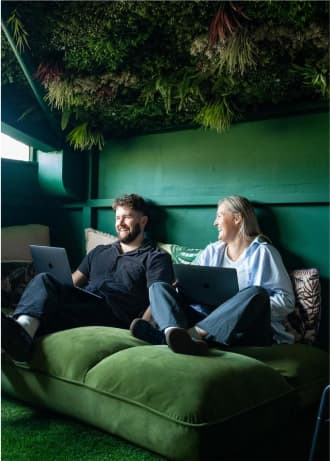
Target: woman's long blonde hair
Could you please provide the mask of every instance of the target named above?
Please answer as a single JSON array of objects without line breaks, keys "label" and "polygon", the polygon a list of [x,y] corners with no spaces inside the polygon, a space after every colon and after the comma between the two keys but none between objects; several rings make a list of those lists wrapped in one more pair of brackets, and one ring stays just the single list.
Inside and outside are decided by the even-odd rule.
[{"label": "woman's long blonde hair", "polygon": [[242,218],[242,222],[240,232],[243,238],[251,241],[257,236],[261,234],[261,232],[257,218],[255,212],[251,203],[247,198],[240,196],[229,196],[222,199],[218,202],[218,208],[221,204],[225,203],[230,211],[235,214],[240,214]]}]

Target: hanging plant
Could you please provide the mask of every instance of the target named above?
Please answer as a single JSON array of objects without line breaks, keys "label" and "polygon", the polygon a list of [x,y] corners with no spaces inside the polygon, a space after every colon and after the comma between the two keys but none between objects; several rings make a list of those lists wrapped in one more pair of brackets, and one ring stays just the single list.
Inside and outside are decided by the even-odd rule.
[{"label": "hanging plant", "polygon": [[167,114],[171,111],[172,93],[174,84],[172,80],[173,79],[167,79],[163,77],[157,79],[155,86],[155,90],[159,92],[163,100],[165,108]]},{"label": "hanging plant", "polygon": [[61,129],[64,131],[67,127],[68,126],[71,115],[71,111],[68,109],[64,109],[61,115]]},{"label": "hanging plant", "polygon": [[225,72],[232,76],[236,74],[243,75],[249,69],[257,67],[257,53],[256,46],[253,42],[247,31],[243,30],[228,37],[226,41],[216,43],[211,46],[208,45],[206,36],[195,39],[191,47],[190,53],[198,58],[198,62],[197,67],[201,73],[211,72],[212,74]]},{"label": "hanging plant", "polygon": [[241,22],[242,18],[249,19],[247,15],[243,12],[242,7],[238,5],[238,2],[228,1],[230,2],[224,1],[226,2],[222,2],[211,24],[209,34],[208,44],[211,46],[218,40],[221,42],[225,42],[227,38],[236,33],[238,29],[242,28]]},{"label": "hanging plant", "polygon": [[195,119],[197,123],[206,128],[216,129],[218,133],[219,132],[224,132],[230,127],[234,117],[234,113],[231,108],[225,96],[221,99],[213,103],[210,103],[203,107]]},{"label": "hanging plant", "polygon": [[83,76],[79,75],[75,76],[66,77],[57,64],[53,65],[49,64],[41,64],[35,74],[36,77],[40,79],[47,92],[46,101],[54,108],[61,110],[73,107],[77,107],[92,108],[98,105],[108,105],[116,98],[119,88],[127,88],[134,87],[136,79],[132,74],[126,71],[119,74],[107,73],[99,75]]},{"label": "hanging plant", "polygon": [[63,72],[59,65],[57,63],[53,64],[43,63],[38,66],[37,70],[34,75],[36,79],[37,78],[40,79],[45,86],[50,82],[54,81],[58,81],[62,78],[63,74]]},{"label": "hanging plant", "polygon": [[76,150],[90,150],[95,147],[101,150],[104,145],[104,138],[102,133],[94,129],[89,126],[88,122],[85,122],[71,130],[68,134],[66,138],[70,145]]},{"label": "hanging plant", "polygon": [[219,72],[226,71],[231,75],[238,73],[243,76],[247,69],[256,67],[256,55],[255,48],[246,31],[240,33],[232,35],[226,42],[219,54]]},{"label": "hanging plant", "polygon": [[188,103],[192,103],[195,101],[200,101],[204,102],[204,97],[201,90],[201,83],[205,80],[205,76],[199,73],[194,73],[186,71],[181,79],[179,79],[177,86],[177,93],[176,97],[179,101],[178,110],[181,111],[185,107],[187,107]]},{"label": "hanging plant", "polygon": [[11,28],[14,40],[15,40],[16,47],[18,48],[19,52],[23,52],[26,45],[29,49],[30,48],[27,37],[29,35],[25,29],[16,8],[12,11],[12,12],[7,21],[8,24]]},{"label": "hanging plant", "polygon": [[330,93],[329,87],[329,83],[327,79],[328,71],[325,67],[320,70],[313,66],[307,64],[304,66],[293,65],[292,72],[297,74],[301,76],[303,80],[305,86],[313,88],[316,92],[320,93],[324,97],[329,97]]},{"label": "hanging plant", "polygon": [[190,104],[199,101],[204,102],[204,98],[200,87],[201,83],[205,80],[205,76],[198,72],[192,71],[191,69],[183,68],[182,71],[177,73],[174,78],[161,77],[157,79],[155,84],[147,85],[144,88],[141,95],[145,102],[145,106],[155,102],[155,96],[159,93],[163,101],[166,114],[169,114],[175,105],[175,110],[180,112]]},{"label": "hanging plant", "polygon": [[67,80],[49,80],[45,85],[48,92],[45,97],[45,101],[49,103],[51,107],[56,109],[63,110],[71,107],[74,103],[74,95],[72,85],[72,83]]}]

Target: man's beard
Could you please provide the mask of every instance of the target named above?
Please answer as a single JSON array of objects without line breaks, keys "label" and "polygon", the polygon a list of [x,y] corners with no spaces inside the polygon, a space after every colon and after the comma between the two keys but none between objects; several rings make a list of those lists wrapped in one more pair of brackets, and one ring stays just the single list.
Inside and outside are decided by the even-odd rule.
[{"label": "man's beard", "polygon": [[141,233],[141,227],[139,223],[136,223],[134,226],[132,231],[127,233],[124,237],[121,237],[119,232],[117,232],[118,236],[120,242],[127,244],[130,243],[135,240],[137,236]]}]

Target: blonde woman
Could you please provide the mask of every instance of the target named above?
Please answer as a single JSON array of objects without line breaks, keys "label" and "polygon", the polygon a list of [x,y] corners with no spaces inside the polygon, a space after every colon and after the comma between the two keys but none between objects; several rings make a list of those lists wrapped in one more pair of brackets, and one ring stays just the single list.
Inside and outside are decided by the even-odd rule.
[{"label": "blonde woman", "polygon": [[207,354],[209,341],[223,346],[244,345],[266,346],[275,343],[294,343],[294,337],[285,330],[284,323],[288,315],[294,308],[295,299],[291,282],[279,252],[261,232],[252,204],[247,198],[239,196],[229,196],[219,201],[214,225],[218,228],[218,241],[207,246],[196,263],[200,265],[236,268],[240,288],[238,293],[215,309],[211,309],[207,306],[188,305],[175,288],[161,282],[153,284],[150,290],[151,312],[153,319],[159,328],[155,329],[150,323],[142,319],[136,319],[132,322],[131,331],[133,335],[154,344],[167,344],[174,352],[201,355]]}]

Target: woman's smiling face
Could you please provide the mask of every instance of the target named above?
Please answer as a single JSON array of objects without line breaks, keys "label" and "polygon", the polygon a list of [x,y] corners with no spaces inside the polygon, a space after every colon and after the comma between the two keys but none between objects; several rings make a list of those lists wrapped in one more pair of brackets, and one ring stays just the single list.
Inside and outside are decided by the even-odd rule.
[{"label": "woman's smiling face", "polygon": [[222,202],[219,206],[216,214],[216,218],[214,222],[214,226],[219,230],[218,239],[225,242],[228,242],[234,239],[237,235],[240,229],[241,223],[241,217],[239,213],[234,213],[228,209],[228,206],[226,202]]}]

